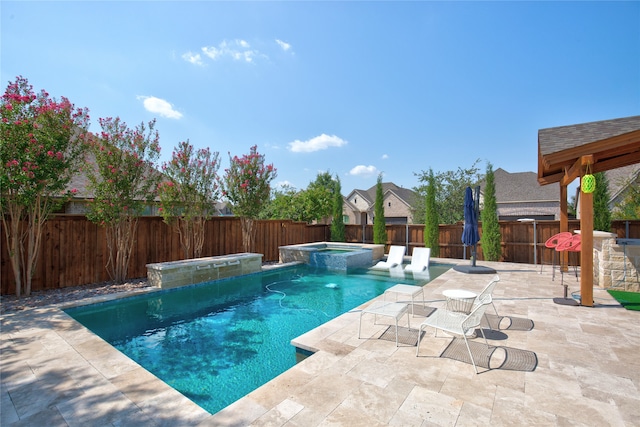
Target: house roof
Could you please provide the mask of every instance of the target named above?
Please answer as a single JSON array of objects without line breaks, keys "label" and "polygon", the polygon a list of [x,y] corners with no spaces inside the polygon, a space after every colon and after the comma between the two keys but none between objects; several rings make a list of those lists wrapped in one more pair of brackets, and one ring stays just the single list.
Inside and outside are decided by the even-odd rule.
[{"label": "house roof", "polygon": [[640,174],[640,164],[636,164],[620,168],[609,170],[605,172],[606,177],[608,182],[609,194],[612,200],[616,198],[622,192],[625,190],[631,181],[637,179]]},{"label": "house roof", "polygon": [[349,198],[351,198],[351,195],[357,194],[362,198],[367,201],[368,204],[371,205],[375,199],[375,191],[373,195],[373,201],[371,198],[370,194],[365,190],[359,189],[353,189],[349,195]]},{"label": "house roof", "polygon": [[[393,193],[401,200],[409,206],[411,206],[414,198],[416,197],[416,193],[412,190],[400,187],[393,183],[382,183],[383,193],[385,195],[389,192]],[[368,208],[372,208],[375,203],[377,184],[366,190],[360,189],[355,189],[350,192],[347,199],[350,199],[352,195],[357,194],[368,202]]]},{"label": "house roof", "polygon": [[[383,194],[386,194],[388,192],[392,192],[397,195],[399,199],[410,205],[416,195],[414,191],[412,190],[397,186],[396,184],[390,182],[386,183],[382,183]],[[369,200],[373,203],[375,202],[376,190],[377,185],[375,185],[366,190],[369,196]]]},{"label": "house roof", "polygon": [[[75,189],[76,191],[73,197],[75,199],[91,199],[96,196],[90,188],[90,181],[87,174],[86,168],[90,168],[97,169],[95,155],[89,150],[85,155],[85,160],[82,169],[73,174],[69,183],[68,183],[66,188],[69,190]],[[150,167],[147,173],[160,175],[161,177],[165,176],[158,169]],[[160,200],[157,196],[155,200]]]},{"label": "house roof", "polygon": [[[535,172],[522,172],[510,173],[500,167],[494,171],[496,199],[499,203],[526,202],[530,202],[551,201],[558,202],[560,198],[560,194],[556,186],[541,186],[537,184],[537,176]],[[484,181],[481,185],[484,192]]]},{"label": "house roof", "polygon": [[591,172],[595,173],[640,163],[640,116],[627,117],[544,129],[538,130],[538,181],[540,185],[544,185],[556,182],[566,185],[581,175],[583,168],[589,163]]},{"label": "house roof", "polygon": [[[67,186],[69,190],[75,189],[76,193],[74,194],[74,198],[79,199],[90,199],[94,197],[94,193],[89,190],[89,180],[87,175],[84,170],[80,170],[73,174]],[[86,161],[83,167],[92,167],[92,164]]]}]

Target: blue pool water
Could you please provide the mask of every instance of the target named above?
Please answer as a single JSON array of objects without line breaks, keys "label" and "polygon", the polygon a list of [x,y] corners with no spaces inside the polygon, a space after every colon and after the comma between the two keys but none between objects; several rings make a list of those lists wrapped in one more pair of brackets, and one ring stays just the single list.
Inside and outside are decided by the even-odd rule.
[{"label": "blue pool water", "polygon": [[[296,349],[289,343],[292,339],[340,315],[381,294],[390,287],[400,282],[408,284],[424,284],[425,280],[414,281],[409,275],[401,280],[388,274],[361,269],[339,272],[305,266],[294,266],[246,276],[92,305],[67,309],[68,314],[155,375],[211,413],[215,413],[295,365]],[[436,264],[429,268],[429,275],[432,280],[452,266]]]}]

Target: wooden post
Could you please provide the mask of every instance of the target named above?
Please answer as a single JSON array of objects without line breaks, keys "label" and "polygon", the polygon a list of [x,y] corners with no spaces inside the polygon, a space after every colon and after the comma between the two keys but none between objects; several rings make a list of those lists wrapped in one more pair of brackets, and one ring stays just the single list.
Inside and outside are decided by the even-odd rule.
[{"label": "wooden post", "polygon": [[[567,185],[560,184],[560,232],[568,232],[568,214],[567,191]],[[565,272],[568,271],[568,251],[560,251],[558,254],[561,271]]]},{"label": "wooden post", "polygon": [[[581,305],[593,307],[593,212],[593,194],[581,192],[580,197],[580,218],[581,250],[580,254],[581,264],[581,275],[580,279],[581,291]],[[581,174],[581,181],[585,171],[586,165],[593,164],[593,156],[583,156],[582,159],[583,168]]]}]

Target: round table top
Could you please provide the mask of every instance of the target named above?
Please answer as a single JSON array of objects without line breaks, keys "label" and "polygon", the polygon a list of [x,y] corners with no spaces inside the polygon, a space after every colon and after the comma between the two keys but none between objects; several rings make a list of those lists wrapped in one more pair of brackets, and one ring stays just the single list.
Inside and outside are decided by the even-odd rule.
[{"label": "round table top", "polygon": [[449,289],[442,292],[443,295],[448,298],[459,298],[463,299],[470,298],[474,298],[477,296],[476,293],[470,291],[459,289]]}]

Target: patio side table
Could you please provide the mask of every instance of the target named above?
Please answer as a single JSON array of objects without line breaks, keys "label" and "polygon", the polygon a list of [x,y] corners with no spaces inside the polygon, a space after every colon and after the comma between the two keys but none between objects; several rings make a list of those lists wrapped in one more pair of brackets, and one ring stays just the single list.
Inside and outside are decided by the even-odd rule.
[{"label": "patio side table", "polygon": [[[374,302],[368,307],[362,310],[360,313],[358,333],[358,338],[361,339],[361,331],[362,315],[366,313],[374,314],[374,325],[378,315],[379,316],[384,316],[393,318],[395,322],[396,340],[396,348],[398,345],[398,321],[404,314],[408,314],[408,305],[403,303],[393,302],[395,303],[384,303]],[[410,330],[410,316],[407,315],[408,323],[408,327]]]},{"label": "patio side table", "polygon": [[[422,295],[422,300],[423,308],[425,305],[424,294],[423,290],[423,286],[401,284],[397,284],[386,290],[383,295],[383,300],[387,301],[386,300],[387,293],[392,293],[405,295],[411,297],[411,313],[414,317],[414,299],[420,295]],[[397,294],[396,299],[397,301]]]},{"label": "patio side table", "polygon": [[473,307],[474,302],[477,296],[477,294],[473,292],[465,290],[457,289],[444,290],[443,293],[446,299],[446,309],[450,311],[463,313],[468,314],[470,313]]}]

